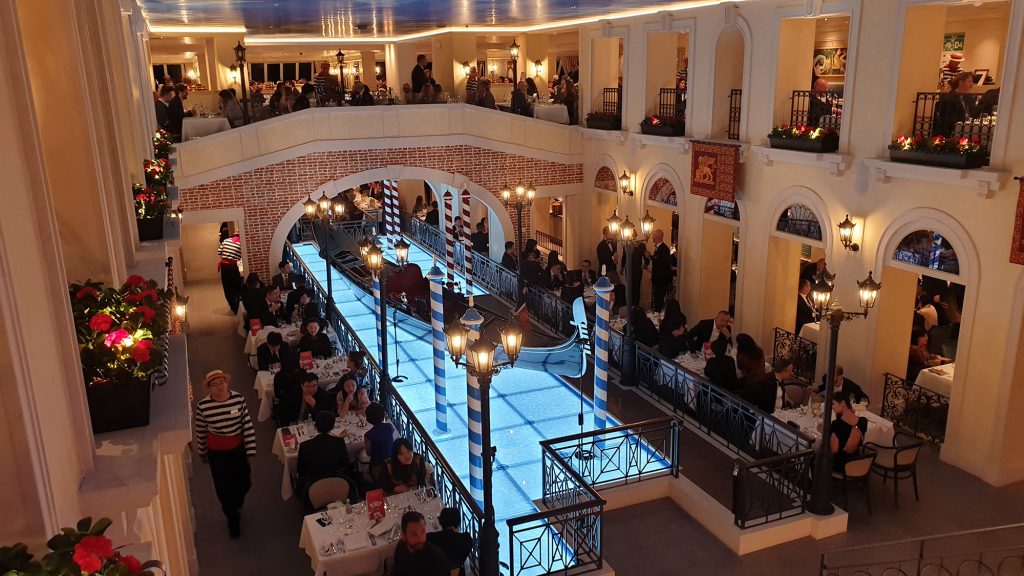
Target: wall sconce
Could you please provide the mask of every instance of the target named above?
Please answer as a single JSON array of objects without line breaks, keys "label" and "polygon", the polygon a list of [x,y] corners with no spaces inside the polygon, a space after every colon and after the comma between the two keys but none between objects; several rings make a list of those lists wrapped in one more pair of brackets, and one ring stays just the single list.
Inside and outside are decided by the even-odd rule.
[{"label": "wall sconce", "polygon": [[470,72],[470,65],[468,61],[464,61],[462,64],[462,69],[464,73],[464,75],[468,77],[468,76]]},{"label": "wall sconce", "polygon": [[543,76],[543,72],[544,64],[542,60],[537,60],[535,63],[535,75],[538,76]]},{"label": "wall sconce", "polygon": [[841,242],[844,248],[853,252],[858,252],[860,247],[858,243],[854,242],[854,234],[857,224],[850,220],[849,214],[847,214],[844,220],[840,223],[838,225]]},{"label": "wall sconce", "polygon": [[634,192],[631,185],[631,177],[625,170],[619,178],[619,184],[621,192],[625,195],[630,197],[634,196]]},{"label": "wall sconce", "polygon": [[237,83],[239,79],[239,75],[238,68],[234,63],[229,68],[229,77],[232,81]]}]

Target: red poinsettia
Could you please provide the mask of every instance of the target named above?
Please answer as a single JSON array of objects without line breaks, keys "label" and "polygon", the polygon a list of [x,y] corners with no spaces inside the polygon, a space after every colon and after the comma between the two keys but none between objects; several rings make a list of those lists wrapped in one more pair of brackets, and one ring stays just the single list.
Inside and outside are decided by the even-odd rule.
[{"label": "red poinsettia", "polygon": [[125,281],[125,286],[128,287],[146,286],[149,281],[145,278],[139,275],[130,275]]},{"label": "red poinsettia", "polygon": [[153,343],[152,340],[145,339],[138,342],[133,346],[131,354],[132,359],[141,364],[150,361],[150,353],[153,347]]},{"label": "red poinsettia", "polygon": [[100,332],[106,332],[110,330],[115,320],[110,315],[103,313],[96,313],[90,320],[89,325],[92,330]]},{"label": "red poinsettia", "polygon": [[74,548],[73,559],[83,573],[93,573],[99,571],[102,567],[105,561],[114,555],[111,540],[103,536],[85,536]]},{"label": "red poinsettia", "polygon": [[124,299],[126,303],[135,304],[141,303],[147,299],[154,303],[159,300],[159,296],[155,289],[148,289],[138,293],[126,295]]},{"label": "red poinsettia", "polygon": [[132,341],[132,337],[130,333],[123,329],[119,329],[109,333],[104,340],[104,343],[107,348],[120,347],[130,345]]},{"label": "red poinsettia", "polygon": [[155,311],[148,306],[144,305],[140,305],[134,309],[133,313],[137,315],[141,316],[141,321],[143,324],[147,324],[151,322],[155,315]]},{"label": "red poinsettia", "polygon": [[122,556],[118,555],[116,560],[132,574],[140,574],[142,570],[141,561],[132,555]]},{"label": "red poinsettia", "polygon": [[78,290],[75,295],[75,300],[81,300],[87,298],[91,298],[95,299],[99,293],[98,289],[92,286],[84,286]]}]

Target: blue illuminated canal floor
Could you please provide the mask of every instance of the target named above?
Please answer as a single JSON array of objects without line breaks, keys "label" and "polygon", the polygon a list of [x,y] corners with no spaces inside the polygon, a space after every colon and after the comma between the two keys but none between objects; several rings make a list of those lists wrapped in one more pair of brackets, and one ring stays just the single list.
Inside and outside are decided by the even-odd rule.
[{"label": "blue illuminated canal floor", "polygon": [[[494,378],[491,388],[491,410],[492,440],[497,449],[493,483],[494,505],[501,538],[502,559],[507,561],[508,534],[505,520],[535,512],[534,500],[542,497],[541,449],[538,441],[579,433],[580,392],[556,376],[538,371],[515,368],[504,370]],[[448,434],[436,434],[435,399],[433,380],[432,337],[428,326],[399,314],[397,332],[399,367],[395,366],[395,326],[389,313],[388,339],[391,376],[402,375],[408,379],[394,385],[427,431],[434,431],[432,437],[453,469],[469,487],[467,410],[465,372],[447,359],[446,376],[448,387]],[[333,297],[341,313],[371,351],[375,352],[376,330],[373,310],[366,298],[359,298],[352,290],[360,290],[338,271],[334,270],[332,280]],[[322,286],[326,286],[326,266],[313,243],[295,244],[295,250]],[[410,250],[410,261],[419,264],[424,273],[432,266],[433,256],[414,244]],[[584,400],[584,429],[593,430],[593,408],[588,398]],[[477,288],[473,292],[480,294],[485,293]]]}]

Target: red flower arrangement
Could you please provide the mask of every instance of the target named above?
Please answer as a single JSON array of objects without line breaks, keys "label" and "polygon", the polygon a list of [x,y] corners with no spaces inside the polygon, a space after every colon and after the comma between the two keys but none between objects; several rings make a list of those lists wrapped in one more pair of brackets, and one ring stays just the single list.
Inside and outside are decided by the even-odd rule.
[{"label": "red flower arrangement", "polygon": [[170,135],[164,129],[159,129],[154,134],[152,140],[154,156],[158,159],[167,159],[174,150]]},{"label": "red flower arrangement", "polygon": [[838,137],[837,133],[833,130],[829,128],[818,128],[806,125],[798,125],[794,126],[786,125],[781,125],[773,128],[767,137],[771,138],[812,140],[833,137]]},{"label": "red flower arrangement", "polygon": [[74,528],[66,527],[47,541],[49,552],[37,561],[26,545],[19,543],[11,547],[0,545],[0,571],[6,576],[60,576],[74,574],[84,576],[139,576],[152,574],[148,569],[163,566],[157,561],[148,561],[144,563],[134,556],[121,554],[113,545],[112,541],[102,534],[113,524],[108,518],[101,518],[94,524],[91,518],[87,517],[80,520]]},{"label": "red flower arrangement", "polygon": [[647,117],[641,122],[641,126],[660,126],[662,125],[676,127],[681,127],[685,125],[685,118],[681,116],[652,115]]},{"label": "red flower arrangement", "polygon": [[976,136],[972,138],[963,137],[958,139],[954,138],[946,138],[940,135],[930,138],[919,136],[900,136],[890,144],[889,150],[910,150],[941,154],[970,155],[987,155],[981,145],[980,138]]},{"label": "red flower arrangement", "polygon": [[163,359],[163,351],[155,347],[154,339],[166,334],[169,329],[169,302],[171,293],[158,288],[155,281],[135,275],[129,277],[120,288],[105,288],[99,282],[87,282],[83,285],[73,284],[69,290],[76,327],[85,381],[140,379],[147,378]]},{"label": "red flower arrangement", "polygon": [[165,185],[173,183],[173,171],[169,162],[166,158],[161,158],[154,160],[148,159],[144,160],[144,170],[147,182],[150,186],[161,185]]},{"label": "red flower arrangement", "polygon": [[170,203],[164,186],[144,187],[141,184],[135,183],[132,190],[136,215],[137,219],[159,218],[166,214],[170,207]]},{"label": "red flower arrangement", "polygon": [[587,113],[586,120],[610,120],[618,118],[621,118],[621,115],[616,113],[609,113],[597,111]]}]

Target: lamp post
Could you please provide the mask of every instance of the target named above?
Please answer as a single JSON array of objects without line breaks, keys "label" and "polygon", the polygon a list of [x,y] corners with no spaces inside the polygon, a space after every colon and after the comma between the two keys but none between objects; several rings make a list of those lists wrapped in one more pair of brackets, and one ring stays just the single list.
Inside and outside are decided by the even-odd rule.
[{"label": "lamp post", "polygon": [[627,386],[635,386],[635,361],[636,347],[633,330],[633,287],[632,260],[634,250],[638,242],[642,243],[646,241],[653,228],[655,220],[647,211],[640,221],[640,234],[638,238],[636,228],[627,215],[623,222],[615,210],[612,216],[608,218],[607,223],[610,234],[620,242],[625,251],[625,278],[626,305],[627,311],[625,332],[623,337],[622,356],[620,368],[620,384]]},{"label": "lamp post", "polygon": [[[339,49],[335,56],[338,66],[339,84],[343,92],[345,87],[344,78],[344,53]],[[339,106],[343,104],[345,102],[340,102]]]},{"label": "lamp post", "polygon": [[514,366],[520,352],[522,343],[522,331],[517,324],[508,325],[501,332],[502,347],[507,357],[507,362],[494,364],[495,345],[480,339],[468,348],[468,356],[464,362],[463,357],[467,353],[468,331],[460,324],[454,324],[446,330],[446,339],[450,356],[455,364],[466,368],[467,373],[476,377],[480,386],[481,428],[481,441],[483,448],[483,479],[484,519],[479,533],[480,571],[485,576],[497,576],[499,572],[499,536],[495,523],[495,513],[493,503],[493,466],[496,450],[491,444],[489,389],[492,379],[502,368]]},{"label": "lamp post", "polygon": [[327,265],[327,312],[329,316],[333,304],[332,275],[333,253],[332,244],[332,229],[331,225],[343,215],[345,205],[340,194],[333,198],[327,198],[325,191],[318,200],[314,201],[310,196],[303,204],[306,216],[312,221],[319,221],[324,225],[325,233],[324,245],[320,247],[324,251],[323,256]]},{"label": "lamp post", "polygon": [[[520,255],[522,261],[522,252],[524,248],[523,229],[523,211],[531,206],[536,195],[536,188],[531,184],[527,185],[519,182],[513,187],[507,184],[500,190],[500,196],[504,205],[515,209],[517,217],[517,235],[516,239],[517,251]],[[517,304],[525,303],[524,287],[522,273],[523,262],[519,261],[517,265]]]},{"label": "lamp post", "polygon": [[812,513],[818,515],[830,515],[834,510],[830,496],[831,473],[833,457],[830,444],[832,419],[831,407],[835,382],[838,337],[841,324],[855,318],[866,318],[870,309],[874,306],[881,284],[874,280],[870,271],[866,280],[856,282],[859,289],[859,304],[863,308],[863,312],[845,312],[838,303],[831,301],[833,287],[824,273],[816,275],[816,283],[812,289],[812,297],[821,321],[828,324],[829,334],[828,360],[822,410],[821,438],[815,459],[811,500],[807,509]]},{"label": "lamp post", "polygon": [[512,82],[514,86],[518,81],[518,60],[520,52],[520,46],[516,42],[514,37],[513,41],[509,48],[510,48],[510,53],[513,63],[513,77]]},{"label": "lamp post", "polygon": [[[389,273],[386,268],[383,250],[371,239],[363,255],[365,265],[373,276],[374,281],[379,282],[379,292],[378,296],[379,302],[378,335],[380,347],[379,352],[380,356],[379,360],[382,371],[382,380],[390,380],[388,365],[387,342],[387,290],[386,286]],[[396,262],[400,270],[404,268],[408,262],[409,244],[401,238],[395,246],[396,252]],[[370,238],[364,237],[360,244],[360,250],[363,254],[364,242]]]},{"label": "lamp post", "polygon": [[246,48],[239,40],[234,50],[235,55],[241,77],[240,84],[242,95],[242,106],[243,116],[245,124],[250,123],[250,118],[248,94],[245,71],[246,65],[246,57],[245,59]]}]

